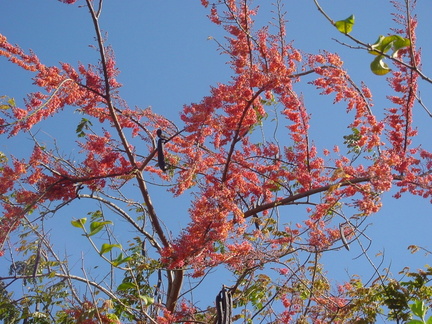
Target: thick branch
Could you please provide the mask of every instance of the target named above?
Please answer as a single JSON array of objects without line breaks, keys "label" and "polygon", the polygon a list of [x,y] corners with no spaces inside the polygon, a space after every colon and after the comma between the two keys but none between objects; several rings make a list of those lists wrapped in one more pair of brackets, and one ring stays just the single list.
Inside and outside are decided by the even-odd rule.
[{"label": "thick branch", "polygon": [[[328,185],[316,188],[281,199],[260,205],[256,207],[245,212],[244,215],[245,218],[249,217],[266,210],[274,208],[278,206],[288,205],[293,203],[303,198],[309,197],[315,194],[328,191],[331,187],[336,184],[328,184]],[[372,178],[370,177],[360,177],[353,179],[349,180],[340,182],[339,185],[341,187],[349,186],[355,184],[367,182],[370,182]],[[393,176],[393,180],[402,180],[402,176]]]},{"label": "thick branch", "polygon": [[[124,149],[132,166],[136,169],[138,169],[136,161],[120,124],[114,107],[111,100],[109,79],[106,58],[105,49],[98,21],[98,17],[94,11],[90,0],[86,0],[88,6],[91,14],[98,42],[105,85],[105,97],[110,114],[115,128],[121,140]],[[155,230],[164,247],[171,246],[165,235],[157,216],[141,172],[135,172],[136,178],[145,203],[147,207],[150,219]]]},{"label": "thick branch", "polygon": [[[118,119],[116,111],[111,99],[109,79],[106,58],[105,50],[102,38],[98,21],[98,15],[95,13],[90,0],[86,0],[88,6],[90,11],[97,37],[100,53],[105,85],[105,97],[110,114],[115,128],[121,140],[124,149],[132,166],[136,170],[135,175],[138,185],[146,206],[151,223],[159,239],[161,240],[163,247],[169,247],[170,243],[167,238],[163,230],[158,218],[152,202],[145,182],[142,174],[139,170],[138,166]],[[181,288],[183,277],[183,272],[174,272],[173,276],[171,270],[167,271],[169,283],[167,302],[167,308],[169,311],[173,311]]]}]

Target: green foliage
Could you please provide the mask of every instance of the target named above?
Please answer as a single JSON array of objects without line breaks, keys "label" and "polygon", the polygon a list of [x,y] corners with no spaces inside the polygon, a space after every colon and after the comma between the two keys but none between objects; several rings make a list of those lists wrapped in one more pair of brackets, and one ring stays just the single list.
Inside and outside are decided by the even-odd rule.
[{"label": "green foliage", "polygon": [[384,61],[385,57],[383,54],[385,54],[392,49],[393,53],[391,55],[392,58],[396,58],[399,50],[406,47],[410,46],[410,40],[405,38],[398,35],[384,36],[380,35],[375,43],[370,46],[372,49],[369,53],[377,56],[371,63],[370,67],[373,73],[377,75],[384,75],[391,71],[391,70],[388,66]]},{"label": "green foliage", "polygon": [[[7,156],[2,152],[0,150],[0,163],[3,164],[7,162],[8,160]],[[1,166],[0,169],[1,171]]]},{"label": "green foliage", "polygon": [[410,308],[413,314],[421,319],[422,320],[411,320],[406,323],[408,324],[432,324],[432,316],[427,319],[428,320],[425,319],[427,312],[429,308],[424,302],[419,300],[415,300],[414,303],[410,304]]},{"label": "green foliage", "polygon": [[2,96],[0,96],[0,110],[5,110],[10,109],[16,106],[16,104],[14,98],[10,98],[4,95]]},{"label": "green foliage", "polygon": [[117,288],[118,291],[123,291],[131,289],[136,289],[137,287],[134,283],[130,282],[122,282]]},{"label": "green foliage", "polygon": [[259,274],[256,279],[253,283],[245,281],[243,287],[244,287],[238,299],[236,300],[235,307],[243,306],[251,303],[254,308],[258,310],[262,308],[264,303],[270,298],[271,292],[269,285],[271,284],[271,278],[264,274]]},{"label": "green foliage", "polygon": [[[353,298],[350,305],[351,312],[360,314],[365,323],[371,323],[375,322],[378,315],[386,316],[388,320],[399,322],[403,321],[411,324],[420,323],[425,323],[432,324],[432,319],[423,320],[428,310],[426,304],[432,303],[432,287],[428,284],[432,278],[432,268],[427,266],[425,270],[420,270],[417,272],[410,272],[408,268],[401,272],[407,280],[403,281],[399,281],[382,276],[380,280],[374,282],[371,286],[367,287],[358,279],[353,279],[351,282],[353,289],[349,294]],[[421,321],[411,319],[413,315],[421,318]]]},{"label": "green foliage", "polygon": [[18,322],[18,321],[20,317],[20,312],[18,308],[14,302],[12,302],[12,293],[7,292],[5,285],[3,281],[0,281],[0,320],[2,320],[4,324],[14,323]]},{"label": "green foliage", "polygon": [[354,15],[352,15],[347,18],[343,20],[336,21],[334,24],[335,26],[341,33],[348,34],[352,31],[354,23],[355,23],[355,19]]},{"label": "green foliage", "polygon": [[[397,35],[384,36],[380,35],[375,43],[370,45],[371,51],[370,49],[369,53],[377,56],[370,64],[370,68],[373,73],[377,75],[384,75],[391,71],[390,67],[383,61],[386,57],[385,55],[388,51],[392,50],[391,58],[396,58],[400,49],[411,46],[410,40],[401,36]],[[348,34],[352,31],[355,21],[354,15],[352,15],[347,18],[343,20],[336,21],[334,25],[341,33]]]},{"label": "green foliage", "polygon": [[391,71],[391,70],[387,64],[388,63],[384,62],[385,57],[383,55],[379,55],[381,56],[378,56],[371,62],[370,67],[372,72],[377,75],[384,75]]},{"label": "green foliage", "polygon": [[140,272],[131,271],[128,273],[126,273],[124,278],[121,284],[117,288],[117,293],[120,298],[121,302],[115,301],[114,304],[114,311],[117,316],[122,316],[128,318],[128,315],[125,311],[125,306],[132,307],[150,306],[155,302],[154,298],[150,297],[153,293],[152,288],[148,283],[150,273],[146,271]]},{"label": "green foliage", "polygon": [[356,128],[351,128],[352,133],[348,135],[343,136],[344,140],[344,144],[346,145],[349,150],[348,153],[360,154],[361,152],[361,148],[358,144],[361,139],[361,136],[360,131]]},{"label": "green foliage", "polygon": [[125,263],[131,260],[131,257],[124,257],[123,253],[120,253],[115,259],[111,261],[111,264],[115,267],[117,267],[124,263]]},{"label": "green foliage", "polygon": [[85,130],[89,130],[92,125],[91,121],[90,120],[86,118],[82,118],[76,129],[76,134],[77,132],[78,137],[84,137],[85,135],[84,129]]},{"label": "green foliage", "polygon": [[90,233],[88,233],[88,236],[92,236],[98,233],[107,225],[111,225],[114,223],[111,221],[105,221],[99,222],[95,221],[90,224]]},{"label": "green foliage", "polygon": [[113,248],[117,247],[121,249],[121,245],[119,244],[112,244],[104,243],[101,248],[99,254],[100,252],[100,255],[110,252]]},{"label": "green foliage", "polygon": [[[7,291],[5,283],[0,281],[0,319],[6,324],[18,323],[25,319],[27,323],[53,323],[50,317],[63,306],[68,295],[67,284],[65,280],[58,280],[53,276],[46,275],[41,277],[40,275],[23,281],[26,292],[18,302],[14,301],[14,293]],[[9,273],[17,278],[21,276],[29,276],[35,267],[34,260],[34,255],[30,255],[29,259],[12,265]],[[45,268],[48,264],[44,261],[40,261],[40,268]],[[50,267],[54,268],[59,265],[51,262]]]},{"label": "green foliage", "polygon": [[113,223],[114,222],[110,221],[103,220],[103,214],[100,210],[96,210],[98,211],[87,213],[91,216],[90,231],[91,232],[87,233],[84,226],[87,222],[87,218],[81,218],[76,220],[72,220],[71,223],[74,227],[80,228],[84,230],[85,234],[83,235],[89,236],[87,237],[93,236],[98,233],[107,225],[112,225]]},{"label": "green foliage", "polygon": [[386,53],[390,50],[393,50],[392,57],[396,57],[399,50],[406,47],[410,46],[410,40],[405,38],[398,35],[384,36],[380,35],[375,43],[371,45],[372,50],[368,53],[379,56]]},{"label": "green foliage", "polygon": [[84,229],[84,226],[87,221],[87,218],[83,218],[76,220],[72,220],[71,223],[74,227],[80,228]]}]

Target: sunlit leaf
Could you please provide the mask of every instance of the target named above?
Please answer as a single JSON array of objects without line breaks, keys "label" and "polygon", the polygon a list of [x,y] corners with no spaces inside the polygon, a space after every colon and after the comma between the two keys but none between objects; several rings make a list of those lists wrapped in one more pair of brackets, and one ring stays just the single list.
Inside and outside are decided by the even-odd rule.
[{"label": "sunlit leaf", "polygon": [[300,293],[300,297],[302,300],[306,300],[310,297],[310,293],[307,291],[305,290]]},{"label": "sunlit leaf", "polygon": [[352,15],[350,16],[344,20],[336,21],[334,25],[341,33],[347,34],[351,32],[353,28],[354,22],[355,24],[355,19],[354,15]]},{"label": "sunlit leaf", "polygon": [[375,43],[371,45],[372,50],[368,53],[375,55],[383,55],[381,54],[386,53],[392,48],[394,52],[391,56],[395,56],[398,50],[402,48],[410,46],[410,40],[405,38],[398,35],[384,36],[380,35]]},{"label": "sunlit leaf", "polygon": [[57,274],[55,271],[51,271],[50,273],[49,271],[47,278],[52,278],[56,277],[56,273]]},{"label": "sunlit leaf", "polygon": [[424,322],[420,320],[411,320],[407,322],[405,323],[407,324],[424,324]]},{"label": "sunlit leaf", "polygon": [[154,303],[154,299],[152,297],[140,295],[140,300],[141,298],[146,306]]},{"label": "sunlit leaf", "polygon": [[102,230],[105,225],[109,225],[113,223],[110,221],[104,221],[102,222],[92,222],[90,225],[90,233],[87,235],[92,236],[96,234]]},{"label": "sunlit leaf", "polygon": [[102,246],[100,250],[100,253],[101,255],[109,252],[114,248],[116,247],[121,248],[121,245],[119,244],[111,244],[105,243],[103,244],[102,245]]},{"label": "sunlit leaf", "polygon": [[391,71],[391,70],[385,62],[383,61],[384,57],[385,56],[380,55],[375,58],[370,65],[370,67],[373,73],[377,75],[384,75]]},{"label": "sunlit leaf", "polygon": [[406,47],[409,47],[411,44],[410,40],[397,35],[394,35],[395,38],[393,42],[393,48],[394,52],[392,55],[392,57],[396,57],[399,50]]},{"label": "sunlit leaf", "polygon": [[371,45],[371,48],[374,50],[369,51],[370,54],[377,55],[382,55],[382,53],[386,53],[387,51],[391,49],[391,44],[393,40],[389,37],[387,37],[380,35],[375,43]]},{"label": "sunlit leaf", "polygon": [[132,258],[128,256],[129,257],[124,257],[122,253],[120,253],[117,258],[111,261],[111,264],[116,267],[120,265],[131,260]]},{"label": "sunlit leaf", "polygon": [[6,163],[8,160],[7,156],[2,152],[0,150],[0,163]]},{"label": "sunlit leaf", "polygon": [[427,307],[423,301],[416,300],[413,304],[409,305],[410,308],[414,315],[415,315],[418,317],[423,318],[425,315],[427,311]]},{"label": "sunlit leaf", "polygon": [[2,95],[4,96],[0,96],[0,110],[6,110],[16,106],[16,104],[14,98],[7,98],[9,97]]},{"label": "sunlit leaf", "polygon": [[84,224],[86,223],[87,219],[88,218],[80,218],[82,219],[72,220],[71,223],[74,227],[80,228],[84,228]]}]

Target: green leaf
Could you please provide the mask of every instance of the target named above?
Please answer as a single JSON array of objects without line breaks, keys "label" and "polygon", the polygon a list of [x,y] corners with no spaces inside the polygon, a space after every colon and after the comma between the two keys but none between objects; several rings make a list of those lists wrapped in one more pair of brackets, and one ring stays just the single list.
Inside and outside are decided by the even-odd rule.
[{"label": "green leaf", "polygon": [[54,271],[50,271],[52,272],[49,272],[47,277],[50,278],[54,278],[55,277],[57,273]]},{"label": "green leaf", "polygon": [[16,105],[14,98],[7,98],[9,97],[2,95],[4,96],[0,96],[0,110],[6,110],[15,107]]},{"label": "green leaf", "polygon": [[124,282],[120,284],[117,288],[118,291],[121,291],[131,289],[137,289],[137,287],[134,283],[130,282]]},{"label": "green leaf", "polygon": [[373,73],[377,75],[384,75],[391,71],[391,70],[388,66],[383,60],[385,57],[381,55],[375,58],[370,65],[370,67]]},{"label": "green leaf", "polygon": [[120,321],[118,317],[116,317],[118,316],[112,313],[109,313],[104,315],[110,320],[110,323],[120,323]]},{"label": "green leaf", "polygon": [[428,318],[426,322],[426,324],[432,324],[432,316]]},{"label": "green leaf", "polygon": [[124,254],[120,253],[117,258],[111,261],[111,264],[116,267],[123,263],[130,261],[132,258],[128,256],[129,257],[123,257],[123,255]]},{"label": "green leaf", "polygon": [[113,223],[110,221],[103,221],[101,222],[92,222],[90,225],[90,233],[87,235],[92,236],[96,234],[102,230],[105,225],[110,225]]},{"label": "green leaf", "polygon": [[76,134],[77,132],[78,137],[84,137],[85,135],[84,129],[85,130],[87,130],[91,128],[89,127],[93,125],[92,124],[90,120],[86,118],[82,118],[76,129]]},{"label": "green leaf", "polygon": [[371,45],[372,50],[368,53],[375,55],[382,55],[382,53],[386,53],[387,52],[391,49],[394,51],[392,55],[394,57],[399,49],[410,46],[410,40],[405,38],[398,35],[384,36],[380,35],[375,43]]},{"label": "green leaf", "polygon": [[410,40],[397,35],[394,36],[393,46],[394,54],[393,52],[392,57],[396,57],[397,55],[398,50],[402,49],[403,48],[408,47],[411,45]]},{"label": "green leaf", "polygon": [[152,297],[140,295],[140,300],[141,298],[146,306],[154,303],[154,299]]},{"label": "green leaf", "polygon": [[352,15],[350,16],[344,20],[336,21],[334,24],[335,26],[341,33],[348,34],[352,31],[354,23],[355,23],[355,19],[354,15]]},{"label": "green leaf", "polygon": [[15,107],[16,105],[14,98],[9,98],[7,101],[7,102],[11,107]]},{"label": "green leaf", "polygon": [[88,212],[87,215],[91,216],[91,220],[92,222],[97,221],[103,220],[104,218],[103,212],[100,210],[95,210],[97,211]]},{"label": "green leaf", "polygon": [[71,223],[74,227],[80,228],[84,228],[84,224],[86,223],[87,219],[88,218],[83,218],[76,220],[72,220]]},{"label": "green leaf", "polygon": [[377,55],[382,55],[382,53],[386,53],[387,51],[391,49],[392,44],[391,44],[393,40],[392,39],[391,37],[387,37],[380,35],[375,43],[371,45],[371,48],[374,50],[369,51],[370,54]]},{"label": "green leaf", "polygon": [[427,309],[427,307],[423,301],[416,300],[413,304],[409,305],[410,308],[414,315],[415,315],[418,317],[422,318],[426,315]]},{"label": "green leaf", "polygon": [[411,320],[407,322],[405,323],[407,324],[424,324],[424,322],[420,320]]},{"label": "green leaf", "polygon": [[307,291],[305,290],[300,293],[300,297],[302,300],[306,300],[310,297],[310,293]]},{"label": "green leaf", "polygon": [[0,150],[0,163],[2,164],[7,162],[8,160],[7,156],[2,152]]},{"label": "green leaf", "polygon": [[101,255],[111,251],[112,249],[116,247],[121,248],[121,245],[119,244],[112,244],[104,243],[101,248],[100,253],[99,251],[100,255]]}]

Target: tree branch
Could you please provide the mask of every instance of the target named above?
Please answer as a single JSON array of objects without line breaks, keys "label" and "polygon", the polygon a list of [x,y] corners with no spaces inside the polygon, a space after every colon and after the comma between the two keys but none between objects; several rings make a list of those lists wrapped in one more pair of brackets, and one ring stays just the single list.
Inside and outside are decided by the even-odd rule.
[{"label": "tree branch", "polygon": [[[325,186],[305,191],[282,199],[275,200],[275,201],[263,204],[249,210],[244,213],[244,218],[250,217],[260,212],[277,207],[278,206],[288,205],[297,201],[297,200],[311,196],[315,194],[328,191],[331,187],[336,184],[330,184]],[[360,183],[369,182],[372,180],[372,177],[363,177],[355,178],[350,180],[342,181],[337,185],[340,187],[350,186],[351,185]],[[392,180],[402,180],[402,177],[398,175],[394,175]]]}]

